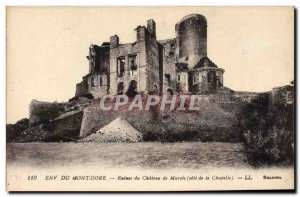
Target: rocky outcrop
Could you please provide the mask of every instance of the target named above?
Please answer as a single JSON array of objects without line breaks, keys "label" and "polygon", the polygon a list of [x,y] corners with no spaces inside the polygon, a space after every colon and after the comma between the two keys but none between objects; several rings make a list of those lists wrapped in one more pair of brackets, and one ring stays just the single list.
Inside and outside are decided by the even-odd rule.
[{"label": "rocky outcrop", "polygon": [[6,141],[9,142],[10,142],[17,138],[22,132],[23,131],[27,129],[28,129],[29,125],[29,120],[26,118],[20,120],[14,124],[7,124],[6,127]]}]

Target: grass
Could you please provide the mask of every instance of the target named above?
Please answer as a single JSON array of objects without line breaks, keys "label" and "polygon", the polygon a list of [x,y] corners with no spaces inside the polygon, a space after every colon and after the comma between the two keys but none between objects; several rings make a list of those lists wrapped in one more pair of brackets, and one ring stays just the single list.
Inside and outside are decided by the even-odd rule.
[{"label": "grass", "polygon": [[243,145],[236,143],[225,143],[213,142],[207,143],[195,142],[173,143],[156,143],[144,142],[142,143],[105,143],[100,144],[96,143],[11,143],[7,144],[7,161],[8,165],[18,165],[44,168],[70,166],[83,165],[115,167],[136,167],[156,169],[177,168],[192,168],[196,169],[208,167],[225,167],[244,168],[249,166],[245,161],[245,157],[243,151]]}]

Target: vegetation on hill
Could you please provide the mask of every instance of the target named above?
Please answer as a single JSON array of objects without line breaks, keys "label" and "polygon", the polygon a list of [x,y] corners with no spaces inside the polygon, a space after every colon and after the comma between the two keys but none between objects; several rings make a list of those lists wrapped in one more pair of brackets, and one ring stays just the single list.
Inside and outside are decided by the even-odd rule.
[{"label": "vegetation on hill", "polygon": [[294,155],[294,111],[292,105],[286,105],[274,106],[270,104],[268,95],[261,94],[257,99],[255,99],[244,108],[240,116],[241,118],[240,125],[241,130],[240,135],[241,139],[244,143],[245,153],[248,163],[256,167],[279,164],[284,165],[289,165],[293,163]]},{"label": "vegetation on hill", "polygon": [[17,138],[21,133],[23,131],[27,129],[28,129],[29,125],[29,119],[25,118],[18,121],[14,124],[7,124],[6,127],[6,141],[9,142],[10,142]]}]

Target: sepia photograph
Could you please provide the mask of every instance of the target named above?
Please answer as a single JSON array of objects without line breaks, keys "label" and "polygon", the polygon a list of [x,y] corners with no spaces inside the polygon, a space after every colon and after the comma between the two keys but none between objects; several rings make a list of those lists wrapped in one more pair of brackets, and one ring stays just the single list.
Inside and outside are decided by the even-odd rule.
[{"label": "sepia photograph", "polygon": [[128,191],[132,192],[149,191],[208,191],[295,190],[295,56],[294,52],[295,32],[295,8],[291,6],[273,7],[203,7],[199,6],[181,7],[132,7],[76,6],[6,6],[6,190],[10,192],[27,191]]}]

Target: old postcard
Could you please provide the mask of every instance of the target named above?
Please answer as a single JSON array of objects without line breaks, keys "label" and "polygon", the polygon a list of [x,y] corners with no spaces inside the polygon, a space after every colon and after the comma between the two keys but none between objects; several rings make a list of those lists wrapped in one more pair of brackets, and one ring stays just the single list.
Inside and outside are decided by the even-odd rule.
[{"label": "old postcard", "polygon": [[294,190],[295,115],[294,60],[294,7],[7,7],[7,123],[6,127],[7,175],[7,191],[204,191],[227,190]]}]

